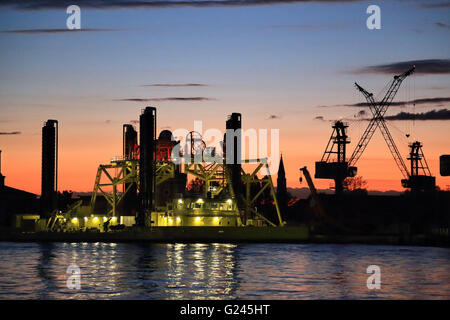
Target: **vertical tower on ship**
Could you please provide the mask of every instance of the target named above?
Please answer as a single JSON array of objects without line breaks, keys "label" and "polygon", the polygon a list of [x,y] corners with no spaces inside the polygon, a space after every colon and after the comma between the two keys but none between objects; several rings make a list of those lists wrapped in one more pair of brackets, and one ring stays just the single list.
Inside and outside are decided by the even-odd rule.
[{"label": "vertical tower on ship", "polygon": [[[137,161],[138,157],[138,139],[137,132],[131,124],[123,124],[123,160],[128,161]],[[129,188],[123,199],[123,215],[128,215],[135,216],[137,207],[137,185],[133,183],[124,183],[124,192]],[[130,169],[131,168],[127,167],[127,174],[130,173]]]},{"label": "vertical tower on ship", "polygon": [[58,120],[47,120],[42,129],[42,163],[41,198],[41,208],[43,216],[47,216],[57,208],[57,201],[58,161]]},{"label": "vertical tower on ship", "polygon": [[156,107],[146,107],[140,116],[139,169],[139,212],[136,219],[136,223],[140,226],[150,226],[150,220],[149,218],[152,210],[154,210],[154,205],[155,181],[156,183],[155,174],[156,148]]},{"label": "vertical tower on ship", "polygon": [[[231,176],[231,180],[233,189],[237,199],[240,199],[239,195],[242,193],[241,183],[241,130],[242,126],[240,113],[232,113],[226,122],[226,133],[225,137],[226,149],[226,163]],[[232,157],[230,158],[230,154]]]}]

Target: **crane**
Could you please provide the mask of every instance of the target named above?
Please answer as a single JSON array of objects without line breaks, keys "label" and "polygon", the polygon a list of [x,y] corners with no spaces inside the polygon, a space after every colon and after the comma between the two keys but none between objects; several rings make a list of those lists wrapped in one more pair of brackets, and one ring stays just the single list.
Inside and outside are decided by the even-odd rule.
[{"label": "crane", "polygon": [[411,171],[410,175],[408,179],[403,179],[402,182],[403,187],[410,188],[412,192],[429,191],[435,190],[436,182],[435,177],[431,175],[429,167],[424,155],[421,142],[416,141],[410,144],[409,143],[410,151],[409,158],[411,167]]},{"label": "crane", "polygon": [[343,181],[348,177],[354,177],[356,174],[356,167],[349,167],[346,161],[346,146],[349,142],[346,130],[348,126],[341,121],[336,121],[332,127],[333,131],[321,160],[315,163],[315,178],[324,179],[333,179],[335,182],[335,193],[340,195],[343,191]]},{"label": "crane", "polygon": [[408,180],[410,175],[402,158],[385,122],[384,115],[398,91],[403,80],[414,72],[416,66],[414,66],[402,74],[394,77],[385,96],[380,103],[376,103],[372,93],[370,93],[355,82],[356,87],[364,96],[373,115],[373,117],[360,139],[348,162],[350,166],[355,166],[371,139],[378,126],[382,134],[394,159],[404,178]]},{"label": "crane", "polygon": [[[404,178],[401,182],[405,188],[409,188],[413,191],[428,190],[433,190],[435,187],[435,178],[432,176],[422,150],[422,144],[418,141],[409,145],[411,151],[408,159],[411,163],[411,171],[410,173],[392,137],[384,119],[384,115],[396,94],[403,80],[414,72],[416,66],[414,66],[402,74],[394,77],[385,96],[381,102],[377,104],[374,99],[372,94],[363,88],[355,82],[356,89],[363,94],[367,101],[373,116],[369,124],[356,147],[348,162],[350,166],[354,166],[367,146],[377,127],[379,127],[385,141],[394,159]],[[421,168],[422,172],[418,172]]]},{"label": "crane", "polygon": [[[316,225],[324,223],[332,225],[335,227],[337,227],[346,232],[352,232],[352,230],[346,226],[338,219],[326,213],[322,202],[314,185],[313,181],[309,172],[306,166],[299,169],[303,174],[305,178],[311,193],[311,197],[313,201],[312,203],[315,211],[315,219],[316,221],[311,224]],[[302,178],[300,176],[300,182],[302,182]]]},{"label": "crane", "polygon": [[[328,179],[335,179],[335,190],[337,195],[343,191],[342,182],[348,177],[354,177],[357,171],[356,164],[365,150],[377,128],[379,128],[393,158],[403,177],[401,182],[404,187],[412,190],[432,190],[435,186],[435,178],[432,177],[422,151],[420,142],[416,142],[410,145],[411,151],[409,160],[411,161],[411,174],[409,171],[401,155],[387,126],[384,116],[397,93],[403,80],[415,71],[415,66],[412,66],[409,70],[399,75],[394,76],[389,85],[386,94],[380,102],[376,102],[373,95],[355,82],[356,89],[363,94],[371,111],[373,116],[350,157],[347,162],[345,157],[346,151],[346,146],[349,142],[347,138],[346,131],[347,126],[340,121],[335,122],[333,126],[333,131],[321,161],[316,162],[316,169],[315,178]],[[331,154],[336,154],[336,161],[331,159]],[[419,174],[419,169],[423,169],[423,174]],[[423,163],[418,164],[423,158]]]},{"label": "crane", "polygon": [[321,218],[325,216],[325,213],[320,199],[318,196],[317,191],[315,187],[309,172],[306,166],[302,168],[300,168],[306,180],[311,193],[311,196],[314,202],[317,217]]}]

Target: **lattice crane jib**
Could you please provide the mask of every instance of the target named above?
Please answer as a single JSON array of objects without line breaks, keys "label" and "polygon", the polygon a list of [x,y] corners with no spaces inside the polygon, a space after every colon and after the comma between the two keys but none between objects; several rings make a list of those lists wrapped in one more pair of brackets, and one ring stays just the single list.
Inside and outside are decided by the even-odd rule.
[{"label": "lattice crane jib", "polygon": [[[346,158],[346,144],[350,143],[346,131],[347,125],[340,121],[336,121],[332,128],[334,128],[327,145],[324,153],[321,159],[322,162],[329,162],[334,161],[340,163],[345,162]],[[336,154],[336,160],[331,159],[333,154]]]},{"label": "lattice crane jib", "polygon": [[377,128],[379,128],[398,167],[405,178],[408,178],[410,174],[391,135],[384,119],[384,115],[392,102],[399,89],[401,84],[405,78],[413,73],[416,67],[414,66],[399,76],[394,76],[394,78],[391,82],[387,91],[381,102],[377,103],[374,99],[373,95],[356,83],[355,84],[356,88],[363,94],[367,101],[370,110],[371,110],[373,117],[366,128],[349,160],[349,165],[354,166],[359,159],[366,148]]}]

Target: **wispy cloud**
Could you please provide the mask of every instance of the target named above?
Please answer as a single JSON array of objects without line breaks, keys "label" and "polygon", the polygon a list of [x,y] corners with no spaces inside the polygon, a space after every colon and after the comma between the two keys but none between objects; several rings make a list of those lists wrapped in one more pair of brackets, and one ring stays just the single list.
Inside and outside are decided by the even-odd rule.
[{"label": "wispy cloud", "polygon": [[352,24],[350,23],[336,23],[334,24],[290,24],[272,25],[268,26],[269,28],[280,29],[289,29],[293,30],[310,31],[316,31],[327,30],[325,31],[334,30],[341,30],[352,26]]},{"label": "wispy cloud", "polygon": [[438,22],[436,23],[435,24],[435,25],[441,28],[443,28],[450,29],[450,25],[444,23]]},{"label": "wispy cloud", "polygon": [[429,86],[431,87],[427,87],[427,89],[436,90],[446,90],[450,88],[449,86]]},{"label": "wispy cloud", "polygon": [[[344,3],[359,2],[363,0],[155,0],[151,1],[121,0],[79,0],[75,3],[81,7],[89,8],[104,9],[127,8],[166,8],[189,7],[205,8],[212,7],[233,7],[254,6],[275,5],[284,4],[307,3],[313,2],[320,3]],[[24,0],[20,1],[10,0],[5,0],[0,3],[0,6],[8,6],[17,9],[29,10],[54,9],[65,8],[73,3],[73,0],[56,0],[52,1],[44,0]]]},{"label": "wispy cloud", "polygon": [[274,120],[281,119],[281,116],[275,115],[271,115],[266,119],[269,120]]},{"label": "wispy cloud", "polygon": [[415,113],[401,112],[395,115],[389,116],[385,116],[385,119],[390,120],[450,120],[450,109],[442,109],[440,110],[432,110],[427,112],[421,113]]},{"label": "wispy cloud", "polygon": [[379,65],[369,66],[358,69],[351,72],[357,74],[365,73],[392,74],[400,74],[408,70],[411,66],[415,65],[416,67],[415,73],[420,74],[446,74],[450,73],[450,59],[426,59],[424,60],[413,60]]},{"label": "wispy cloud", "polygon": [[191,83],[172,84],[158,83],[154,84],[151,84],[141,85],[141,87],[204,87],[208,86],[207,84]]},{"label": "wispy cloud", "polygon": [[13,131],[11,132],[0,132],[0,135],[17,135],[22,133],[19,131]]},{"label": "wispy cloud", "polygon": [[[386,116],[385,115],[384,119],[393,121],[414,120],[422,121],[433,120],[450,120],[450,109],[443,109],[437,110],[433,110],[426,112],[420,113],[400,112],[394,115]],[[353,122],[362,121],[368,121],[373,119],[370,117],[359,117],[355,115],[353,118],[344,118],[339,120],[343,121],[342,120],[350,122],[355,121]],[[315,118],[315,120],[328,121],[337,121],[335,120],[326,120],[321,116],[319,116]]]},{"label": "wispy cloud", "polygon": [[360,110],[359,112],[358,110],[358,113],[354,115],[354,118],[362,118],[366,116],[367,114],[368,113],[364,110]]},{"label": "wispy cloud", "polygon": [[[412,120],[424,121],[431,120],[450,120],[450,109],[444,108],[445,109],[427,111],[427,112],[420,113],[400,112],[394,115],[386,116],[383,119],[395,121]],[[352,117],[354,118],[349,117],[345,118],[341,118],[338,120],[350,122],[369,121],[373,119],[367,116],[367,111],[362,110]],[[328,120],[321,116],[317,116],[313,119],[319,121],[335,122],[337,119],[332,119]]]},{"label": "wispy cloud", "polygon": [[108,32],[119,31],[119,29],[107,29],[89,28],[85,28],[83,29],[76,29],[72,30],[66,29],[24,29],[4,30],[0,30],[0,34],[29,34],[33,35],[38,34],[52,34],[65,33],[63,34],[72,33],[97,32]]},{"label": "wispy cloud", "polygon": [[116,99],[113,101],[118,101],[137,102],[153,102],[174,101],[214,101],[218,99],[203,97],[167,97],[165,98],[128,98]]},{"label": "wispy cloud", "polygon": [[[425,98],[417,99],[409,101],[396,101],[391,103],[390,106],[400,106],[413,105],[411,104],[418,105],[422,105],[426,104],[435,106],[439,106],[444,104],[450,102],[450,97],[437,97],[433,98]],[[319,108],[334,107],[367,107],[370,105],[366,102],[360,102],[362,103],[346,104],[330,105],[328,106],[324,105],[318,106]]]},{"label": "wispy cloud", "polygon": [[425,8],[430,8],[434,9],[435,8],[443,8],[450,7],[450,1],[442,1],[438,2],[430,3],[432,1],[427,2],[429,3],[423,3],[421,6]]}]

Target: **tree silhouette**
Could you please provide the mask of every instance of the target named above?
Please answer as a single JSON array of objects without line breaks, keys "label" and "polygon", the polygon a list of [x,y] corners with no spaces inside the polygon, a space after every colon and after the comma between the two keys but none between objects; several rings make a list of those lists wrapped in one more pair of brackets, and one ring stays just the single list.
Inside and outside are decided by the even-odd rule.
[{"label": "tree silhouette", "polygon": [[360,176],[355,176],[357,177],[350,177],[346,178],[343,182],[343,186],[344,190],[350,191],[365,190],[366,190],[367,185],[367,181],[362,178],[364,177]]}]

